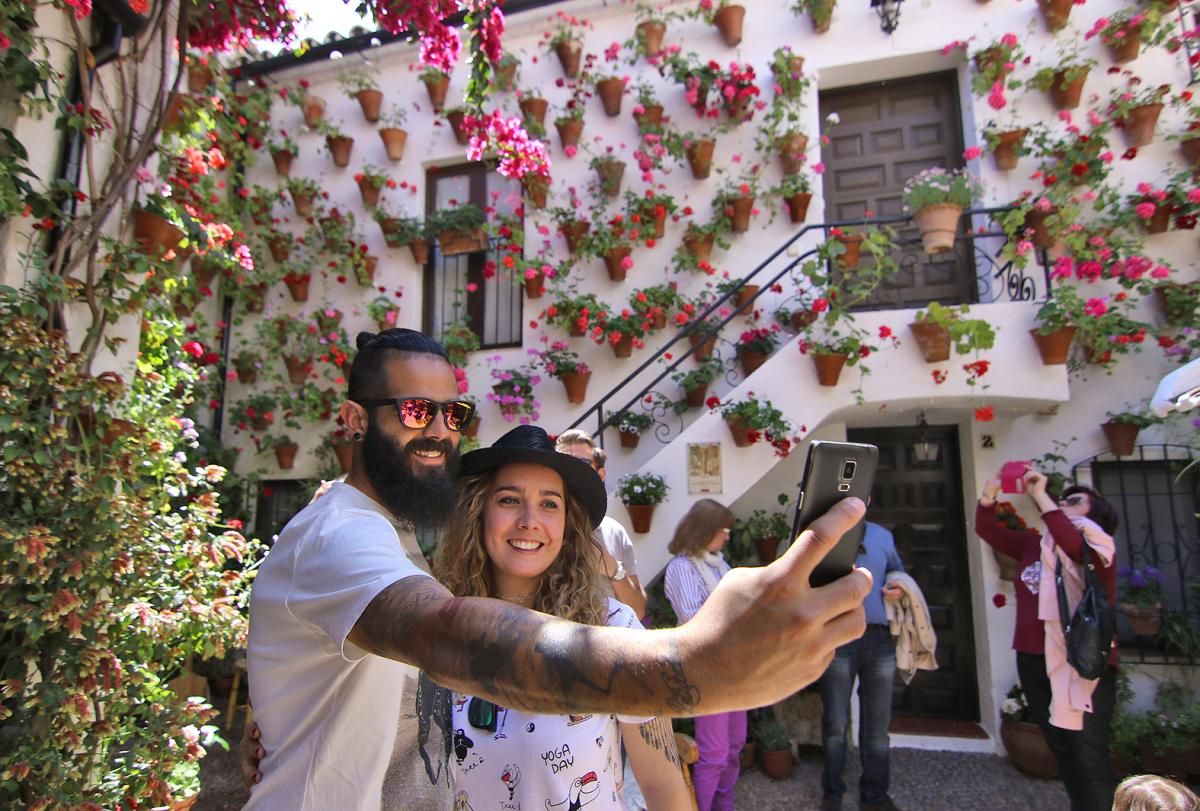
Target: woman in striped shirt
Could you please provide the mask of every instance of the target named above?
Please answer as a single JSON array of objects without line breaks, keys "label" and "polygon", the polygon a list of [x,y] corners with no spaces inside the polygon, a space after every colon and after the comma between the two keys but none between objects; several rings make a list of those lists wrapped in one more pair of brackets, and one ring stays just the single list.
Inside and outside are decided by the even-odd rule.
[{"label": "woman in striped shirt", "polygon": [[[689,620],[700,608],[730,567],[719,552],[729,540],[734,515],[727,507],[711,499],[700,499],[679,522],[668,550],[676,556],[667,564],[664,580],[665,593],[681,624]],[[699,759],[693,770],[693,781],[699,811],[731,811],[734,807],[734,788],[740,772],[740,752],[746,740],[747,716],[745,710],[698,717],[694,720]]]}]

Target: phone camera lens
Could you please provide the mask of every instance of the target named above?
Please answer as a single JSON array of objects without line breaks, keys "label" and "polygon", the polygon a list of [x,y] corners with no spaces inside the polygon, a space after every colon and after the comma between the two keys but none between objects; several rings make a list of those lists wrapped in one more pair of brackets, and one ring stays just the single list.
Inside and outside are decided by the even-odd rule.
[{"label": "phone camera lens", "polygon": [[857,463],[851,459],[844,461],[841,473],[841,478],[844,480],[852,480],[855,474]]}]

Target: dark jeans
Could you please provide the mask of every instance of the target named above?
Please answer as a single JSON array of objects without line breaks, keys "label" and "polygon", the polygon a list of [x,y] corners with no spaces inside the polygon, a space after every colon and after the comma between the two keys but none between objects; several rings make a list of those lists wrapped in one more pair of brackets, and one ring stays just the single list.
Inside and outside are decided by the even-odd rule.
[{"label": "dark jeans", "polygon": [[1109,750],[1110,730],[1116,695],[1116,667],[1108,666],[1099,680],[1092,697],[1093,711],[1085,714],[1083,729],[1078,731],[1061,729],[1048,723],[1051,688],[1044,655],[1017,652],[1017,662],[1019,679],[1034,721],[1039,724],[1058,764],[1060,775],[1071,802],[1071,811],[1111,811],[1116,780],[1112,770]]},{"label": "dark jeans", "polygon": [[859,743],[862,772],[859,784],[860,798],[863,803],[882,803],[887,798],[889,785],[889,741],[888,728],[891,716],[893,679],[896,668],[894,641],[886,625],[869,625],[863,637],[837,649],[834,659],[819,681],[823,707],[822,723],[823,765],[822,787],[826,796],[841,796],[847,788],[842,778],[846,758],[851,694],[855,678],[859,681],[860,714]]}]

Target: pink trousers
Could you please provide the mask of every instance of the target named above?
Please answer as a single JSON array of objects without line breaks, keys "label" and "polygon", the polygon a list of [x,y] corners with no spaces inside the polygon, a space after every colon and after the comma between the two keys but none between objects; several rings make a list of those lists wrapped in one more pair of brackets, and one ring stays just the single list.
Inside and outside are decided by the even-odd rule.
[{"label": "pink trousers", "polygon": [[699,811],[734,811],[734,788],[740,772],[740,753],[747,736],[747,715],[745,710],[698,717],[695,720],[695,738],[699,751],[699,758],[693,768],[693,781]]}]

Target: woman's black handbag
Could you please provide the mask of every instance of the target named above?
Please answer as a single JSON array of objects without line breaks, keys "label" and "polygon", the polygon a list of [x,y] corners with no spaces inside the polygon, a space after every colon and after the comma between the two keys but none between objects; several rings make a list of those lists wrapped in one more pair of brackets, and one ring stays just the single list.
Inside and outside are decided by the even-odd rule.
[{"label": "woman's black handbag", "polygon": [[1058,557],[1055,577],[1060,616],[1067,650],[1067,661],[1083,679],[1095,679],[1101,676],[1107,663],[1115,626],[1115,613],[1109,601],[1106,587],[1095,572],[1091,561],[1087,541],[1083,538],[1082,561],[1085,572],[1085,588],[1073,615],[1070,616],[1063,576],[1062,560]]}]

